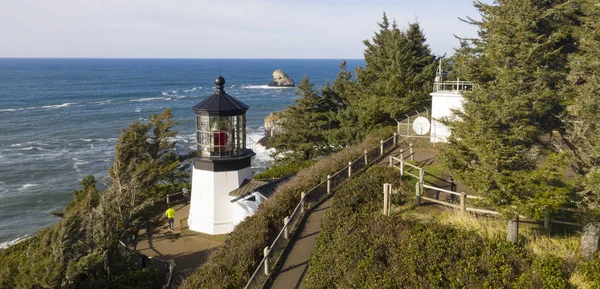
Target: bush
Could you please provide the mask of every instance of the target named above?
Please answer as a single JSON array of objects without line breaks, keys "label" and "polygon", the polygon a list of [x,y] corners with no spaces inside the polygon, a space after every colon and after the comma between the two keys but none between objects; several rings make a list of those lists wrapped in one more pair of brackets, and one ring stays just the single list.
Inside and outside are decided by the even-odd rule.
[{"label": "bush", "polygon": [[263,249],[272,242],[283,225],[283,217],[290,215],[296,205],[299,201],[301,192],[306,191],[318,184],[329,175],[346,166],[348,162],[363,154],[365,149],[369,149],[378,144],[383,135],[391,136],[389,127],[372,132],[361,144],[351,147],[322,159],[309,168],[303,169],[288,182],[278,187],[274,195],[262,204],[257,213],[241,222],[229,236],[221,248],[212,255],[207,262],[181,284],[181,288],[243,288],[256,268],[263,256]]},{"label": "bush", "polygon": [[258,180],[270,180],[282,178],[297,172],[305,168],[309,167],[317,161],[312,161],[297,162],[293,162],[280,165],[270,168],[263,172],[258,173],[253,176],[253,179]]},{"label": "bush", "polygon": [[[321,232],[311,258],[305,281],[306,288],[569,288],[568,274],[562,267],[561,260],[556,258],[532,259],[531,254],[505,241],[485,239],[473,231],[462,230],[434,223],[419,223],[413,220],[407,220],[401,213],[397,212],[388,217],[382,215],[382,203],[381,184],[391,182],[394,187],[408,193],[411,189],[396,183],[401,179],[397,171],[389,168],[374,167],[362,175],[346,183],[336,195],[332,206],[324,219]],[[405,194],[392,200],[403,204]]]}]

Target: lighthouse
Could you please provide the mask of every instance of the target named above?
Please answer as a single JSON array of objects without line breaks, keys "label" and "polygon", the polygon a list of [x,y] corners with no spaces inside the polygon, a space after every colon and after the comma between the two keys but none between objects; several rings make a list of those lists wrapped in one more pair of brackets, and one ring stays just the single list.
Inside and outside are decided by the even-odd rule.
[{"label": "lighthouse", "polygon": [[191,199],[188,221],[189,229],[194,231],[213,235],[229,233],[234,229],[234,210],[235,204],[231,203],[230,192],[239,188],[245,180],[252,178],[251,159],[255,154],[252,150],[246,148],[246,112],[249,107],[240,101],[229,95],[224,91],[225,79],[220,76],[215,80],[216,88],[215,93],[194,106],[197,148],[197,156],[193,159]]}]

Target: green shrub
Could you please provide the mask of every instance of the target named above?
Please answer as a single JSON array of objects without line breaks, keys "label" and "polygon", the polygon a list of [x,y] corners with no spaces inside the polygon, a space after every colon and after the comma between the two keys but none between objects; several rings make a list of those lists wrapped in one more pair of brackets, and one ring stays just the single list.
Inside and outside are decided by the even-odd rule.
[{"label": "green shrub", "polygon": [[581,262],[576,270],[583,276],[583,281],[588,284],[589,284],[590,288],[600,288],[600,254],[597,253],[592,259],[585,261]]},{"label": "green shrub", "polygon": [[406,193],[392,200],[396,203],[404,203],[406,194],[411,192],[410,188],[397,183],[401,179],[397,171],[389,168],[374,167],[362,175],[346,183],[335,196],[334,201],[323,222],[321,232],[312,254],[305,281],[306,288],[569,288],[567,271],[562,268],[561,260],[550,257],[532,260],[532,255],[506,241],[486,239],[472,231],[461,230],[435,223],[422,223],[407,219],[398,211],[387,217],[382,215],[382,202],[381,184],[387,182]]},{"label": "green shrub", "polygon": [[364,150],[369,149],[378,144],[384,134],[389,133],[390,128],[385,128],[372,132],[361,144],[351,147],[322,159],[310,167],[300,171],[288,182],[280,186],[270,199],[262,203],[257,213],[238,224],[220,249],[213,254],[206,263],[180,285],[181,288],[243,288],[256,268],[263,256],[263,249],[272,242],[283,225],[283,217],[290,215],[296,205],[299,201],[301,192],[306,191],[323,181],[327,176],[346,166],[348,162],[363,154]]},{"label": "green shrub", "polygon": [[299,171],[302,169],[309,167],[317,161],[312,161],[296,162],[286,163],[286,164],[275,166],[266,170],[266,171],[258,173],[253,176],[253,179],[258,180],[269,180],[282,178],[286,176],[290,175]]}]

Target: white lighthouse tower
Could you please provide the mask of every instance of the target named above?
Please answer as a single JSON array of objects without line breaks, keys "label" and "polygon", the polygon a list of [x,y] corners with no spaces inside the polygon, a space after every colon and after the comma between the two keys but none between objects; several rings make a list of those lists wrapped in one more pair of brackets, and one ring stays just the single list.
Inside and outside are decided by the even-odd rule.
[{"label": "white lighthouse tower", "polygon": [[215,80],[216,92],[193,107],[196,117],[196,135],[198,155],[193,161],[191,202],[188,223],[191,230],[208,234],[223,234],[231,232],[234,227],[234,206],[228,193],[240,187],[245,179],[252,179],[251,162],[251,157],[255,155],[253,151],[246,148],[246,111],[250,107],[224,92],[225,79],[220,76]]}]

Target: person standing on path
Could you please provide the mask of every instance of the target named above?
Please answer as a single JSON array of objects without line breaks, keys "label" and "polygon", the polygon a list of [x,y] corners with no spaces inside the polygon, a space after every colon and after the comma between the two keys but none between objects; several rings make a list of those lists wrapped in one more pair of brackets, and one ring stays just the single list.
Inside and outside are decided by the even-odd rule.
[{"label": "person standing on path", "polygon": [[169,230],[174,230],[174,223],[175,211],[173,208],[169,208],[168,210],[167,208],[166,215],[168,219],[168,222]]}]

